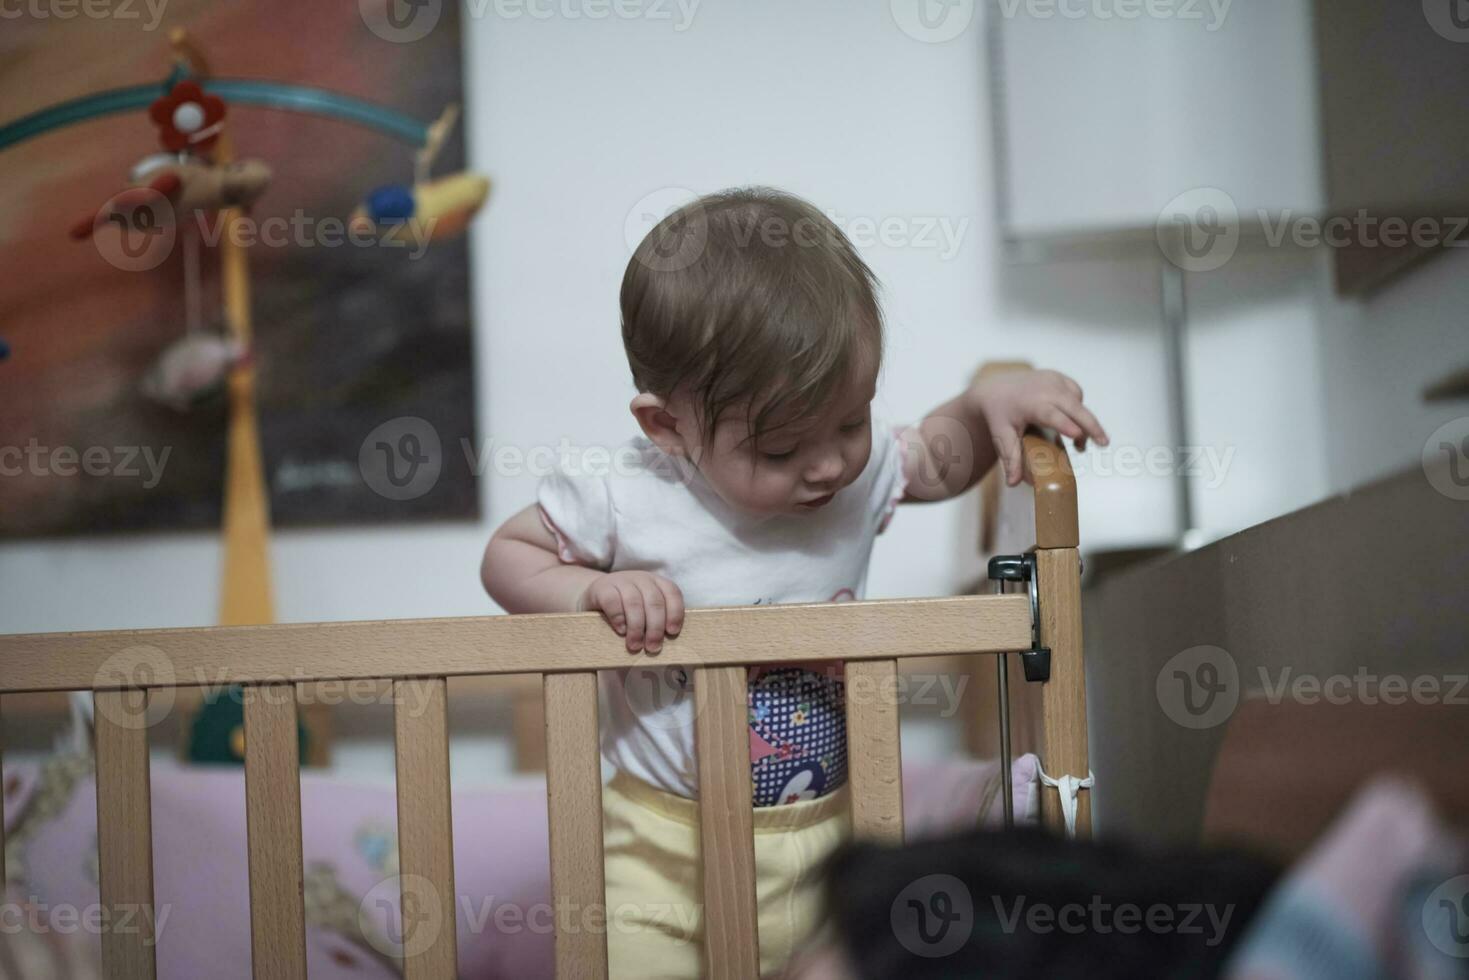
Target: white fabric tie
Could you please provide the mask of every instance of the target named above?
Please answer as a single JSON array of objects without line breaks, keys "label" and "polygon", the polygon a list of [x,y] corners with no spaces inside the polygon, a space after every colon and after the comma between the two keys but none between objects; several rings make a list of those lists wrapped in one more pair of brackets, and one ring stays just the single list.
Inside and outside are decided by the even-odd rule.
[{"label": "white fabric tie", "polygon": [[1083,789],[1089,790],[1094,786],[1095,778],[1091,770],[1085,779],[1069,775],[1064,775],[1058,779],[1053,778],[1038,767],[1039,777],[1043,785],[1057,789],[1059,793],[1067,838],[1072,839],[1077,835],[1075,831],[1079,792]]}]

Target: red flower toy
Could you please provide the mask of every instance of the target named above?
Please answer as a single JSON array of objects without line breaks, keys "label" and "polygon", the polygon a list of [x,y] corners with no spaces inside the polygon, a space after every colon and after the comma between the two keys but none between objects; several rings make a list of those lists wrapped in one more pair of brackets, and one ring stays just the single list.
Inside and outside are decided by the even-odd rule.
[{"label": "red flower toy", "polygon": [[168,95],[156,100],[150,107],[150,117],[159,128],[160,141],[164,148],[172,152],[188,151],[200,154],[212,147],[221,133],[226,112],[225,104],[222,99],[205,93],[196,81],[183,81],[176,84]]}]

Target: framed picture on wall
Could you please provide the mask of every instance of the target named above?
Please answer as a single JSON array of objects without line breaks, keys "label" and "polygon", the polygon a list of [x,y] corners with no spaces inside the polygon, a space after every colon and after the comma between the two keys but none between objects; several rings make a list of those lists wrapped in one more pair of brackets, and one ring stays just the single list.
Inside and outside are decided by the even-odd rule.
[{"label": "framed picture on wall", "polygon": [[[226,123],[236,159],[264,163],[270,182],[233,229],[244,235],[253,326],[250,348],[227,353],[253,364],[261,450],[272,524],[290,526],[478,517],[479,502],[473,467],[475,378],[471,325],[469,241],[463,233],[426,237],[351,234],[354,214],[383,203],[383,188],[415,185],[415,146],[340,116],[227,102]],[[1,149],[0,212],[0,334],[10,353],[0,364],[0,444],[8,450],[0,486],[0,538],[219,527],[229,403],[223,390],[176,391],[178,379],[203,366],[179,353],[216,352],[224,329],[220,238],[227,230],[214,216],[179,222],[176,243],[148,268],[130,267],[105,222],[77,241],[68,230],[100,212],[160,151],[161,121],[144,108],[69,125]],[[0,36],[0,127],[60,103],[130,86],[165,85],[174,62],[169,32],[180,27],[209,60],[210,78],[273,83],[372,104],[427,124],[464,99],[458,6],[433,4],[434,22],[410,38],[385,29],[370,16],[374,0],[342,5],[269,0],[240,4],[174,0],[135,21],[83,17],[9,20]],[[406,492],[373,478],[369,460],[387,446],[401,468],[434,458],[433,474]],[[432,162],[438,174],[464,170],[464,143],[455,127]]]}]

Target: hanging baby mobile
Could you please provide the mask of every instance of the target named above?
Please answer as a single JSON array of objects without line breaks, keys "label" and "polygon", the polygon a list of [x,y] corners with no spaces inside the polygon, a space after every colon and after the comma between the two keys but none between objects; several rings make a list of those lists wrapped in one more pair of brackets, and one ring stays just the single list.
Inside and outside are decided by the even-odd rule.
[{"label": "hanging baby mobile", "polygon": [[[372,189],[347,220],[353,234],[370,234],[385,242],[406,239],[426,243],[461,234],[488,197],[489,181],[472,172],[431,177],[432,164],[458,118],[458,107],[450,104],[435,122],[426,125],[387,108],[326,90],[256,80],[197,78],[187,58],[181,58],[164,84],[113,90],[54,106],[0,128],[0,150],[49,131],[114,113],[145,108],[163,151],[135,162],[122,189],[70,228],[72,238],[82,241],[115,231],[182,249],[185,322],[181,336],[166,346],[138,383],[145,397],[183,413],[221,387],[233,369],[251,364],[248,340],[226,312],[211,317],[204,312],[201,251],[205,244],[201,230],[227,208],[246,213],[270,188],[273,172],[267,161],[235,158],[226,148],[225,127],[231,104],[317,114],[366,126],[417,147],[410,182]],[[0,338],[0,362],[11,356],[11,348]],[[133,256],[136,268],[153,268],[145,257]]]}]

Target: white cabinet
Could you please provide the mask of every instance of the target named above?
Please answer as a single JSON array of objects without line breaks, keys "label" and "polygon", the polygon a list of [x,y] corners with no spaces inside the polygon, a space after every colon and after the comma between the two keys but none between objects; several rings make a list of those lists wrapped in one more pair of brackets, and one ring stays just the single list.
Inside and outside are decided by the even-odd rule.
[{"label": "white cabinet", "polygon": [[1152,227],[1167,204],[1182,193],[1205,186],[1221,189],[1233,199],[1244,221],[1257,220],[1259,212],[1318,212],[1322,204],[1311,0],[1008,0],[990,0],[987,6],[1001,224],[1004,236],[1020,241]]}]

